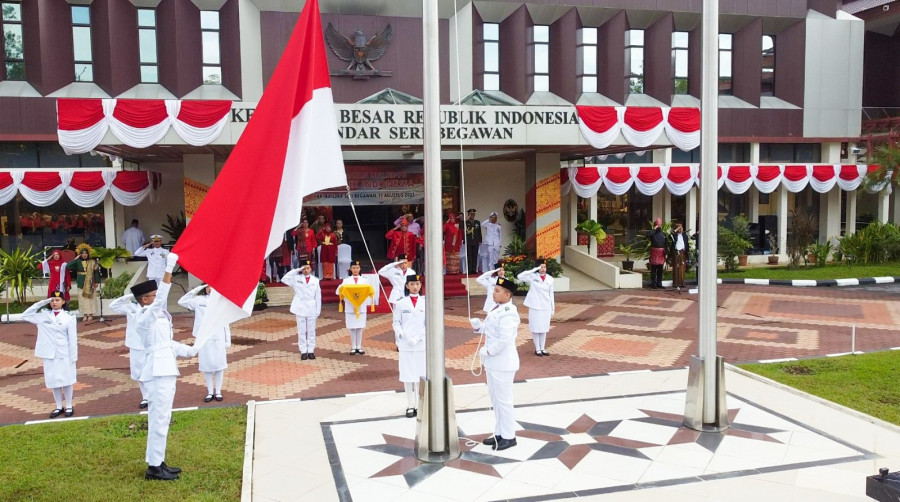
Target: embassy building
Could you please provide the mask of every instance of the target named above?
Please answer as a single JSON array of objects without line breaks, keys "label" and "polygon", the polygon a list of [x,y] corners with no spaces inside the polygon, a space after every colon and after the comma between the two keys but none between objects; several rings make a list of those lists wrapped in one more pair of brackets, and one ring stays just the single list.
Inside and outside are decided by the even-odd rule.
[{"label": "embassy building", "polygon": [[[507,244],[518,226],[541,256],[560,257],[579,245],[574,226],[586,218],[598,220],[612,237],[598,247],[601,255],[630,240],[657,216],[695,230],[698,210],[701,16],[699,0],[439,0],[443,209],[449,213],[475,207],[480,221],[497,210]],[[169,216],[191,216],[241,136],[277,64],[305,2],[299,0],[2,0],[0,70],[0,205],[3,248],[61,245],[70,239],[115,247],[132,218],[138,219],[145,234],[160,233]],[[889,2],[816,0],[721,0],[719,27],[719,219],[747,216],[753,228],[755,254],[784,251],[793,211],[807,211],[818,218],[818,239],[823,242],[874,220],[900,222],[900,197],[882,185],[864,189],[866,150],[889,135],[869,126],[870,110],[900,107],[897,73],[899,15]],[[421,0],[320,0],[335,106],[352,199],[359,207],[360,227],[376,258],[385,256],[384,234],[401,213],[423,214],[422,106],[423,84]],[[305,205],[308,215],[344,220],[347,229],[356,231],[345,189],[311,195]]]}]

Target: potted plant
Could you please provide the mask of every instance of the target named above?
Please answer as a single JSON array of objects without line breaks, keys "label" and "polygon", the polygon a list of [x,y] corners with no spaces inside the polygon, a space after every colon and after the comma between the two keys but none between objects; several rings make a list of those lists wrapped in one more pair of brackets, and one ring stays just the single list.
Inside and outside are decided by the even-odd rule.
[{"label": "potted plant", "polygon": [[750,246],[750,242],[744,239],[731,229],[720,225],[718,228],[718,237],[717,250],[718,258],[724,263],[726,271],[735,271],[738,267],[738,257]]},{"label": "potted plant", "polygon": [[[576,232],[587,234],[590,237],[594,237],[598,244],[602,242],[606,239],[606,234],[602,226],[594,220],[589,219],[579,223],[576,227]],[[589,244],[588,240],[588,253],[590,253]]]},{"label": "potted plant", "polygon": [[738,262],[740,266],[747,266],[748,260],[747,252],[751,246],[749,226],[749,222],[746,217],[741,214],[736,216],[732,219],[732,229],[737,237],[746,242],[745,247],[738,252]]},{"label": "potted plant", "polygon": [[32,283],[34,279],[41,277],[40,261],[42,257],[42,252],[33,252],[30,246],[27,250],[15,249],[11,254],[0,248],[0,283],[8,284],[12,294],[8,295],[7,302],[9,302],[9,298],[14,296],[17,303],[22,304],[26,303],[26,292],[32,290]]},{"label": "potted plant", "polygon": [[635,245],[634,243],[628,244],[623,244],[618,245],[618,250],[623,254],[625,258],[622,262],[622,269],[628,271],[633,271],[634,261],[630,260],[635,251],[634,247]]},{"label": "potted plant", "polygon": [[768,257],[768,264],[773,265],[777,265],[779,261],[779,249],[778,236],[774,233],[769,233],[768,239],[770,250],[770,254]]},{"label": "potted plant", "polygon": [[127,258],[131,256],[131,253],[125,249],[120,247],[112,248],[97,247],[92,249],[91,253],[91,257],[97,259],[100,266],[107,270],[107,276],[112,277],[111,269],[115,261],[120,258]]}]

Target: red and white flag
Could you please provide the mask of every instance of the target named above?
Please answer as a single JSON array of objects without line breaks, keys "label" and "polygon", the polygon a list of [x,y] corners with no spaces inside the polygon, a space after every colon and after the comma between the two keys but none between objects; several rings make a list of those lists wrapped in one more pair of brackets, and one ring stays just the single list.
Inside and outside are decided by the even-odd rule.
[{"label": "red and white flag", "polygon": [[[331,89],[319,9],[317,0],[308,0],[278,65],[246,128],[214,183],[174,248],[181,266],[208,284],[213,289],[200,332],[206,334],[216,332],[227,324],[249,316],[252,310],[261,269],[266,256],[282,243],[284,232],[299,224],[303,197],[324,189],[347,185]],[[207,337],[200,335],[194,346],[201,346]]]}]

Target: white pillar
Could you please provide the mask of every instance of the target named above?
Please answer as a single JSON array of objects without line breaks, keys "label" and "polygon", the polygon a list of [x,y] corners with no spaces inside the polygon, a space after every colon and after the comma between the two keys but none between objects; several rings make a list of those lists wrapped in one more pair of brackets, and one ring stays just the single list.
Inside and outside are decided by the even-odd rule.
[{"label": "white pillar", "polygon": [[[598,206],[597,199],[597,193],[595,193],[591,196],[590,200],[588,218],[596,220],[597,216],[597,210]],[[591,236],[589,239],[589,252],[590,256],[596,257],[598,244],[595,238]]]},{"label": "white pillar", "polygon": [[782,256],[787,256],[787,222],[789,210],[788,205],[788,191],[784,184],[780,184],[778,191],[778,238],[779,254]]},{"label": "white pillar", "polygon": [[261,51],[261,44],[260,11],[254,4],[253,0],[239,0],[239,12],[241,43],[241,99],[245,102],[257,102],[263,94],[263,77]]},{"label": "white pillar", "polygon": [[[748,191],[749,204],[747,217],[750,223],[756,223],[759,219],[759,192],[755,185],[751,185]],[[757,141],[750,144],[750,165],[758,165],[760,162],[760,145]]]},{"label": "white pillar", "polygon": [[569,196],[569,211],[568,241],[570,246],[577,246],[577,234],[575,229],[578,223],[577,219],[578,197],[573,187],[570,191]]},{"label": "white pillar", "polygon": [[857,202],[857,191],[849,191],[847,194],[847,206],[846,223],[845,234],[856,233]]},{"label": "white pillar", "polygon": [[693,234],[697,229],[697,212],[698,194],[696,186],[693,186],[686,195],[686,200],[685,231]]},{"label": "white pillar", "polygon": [[877,205],[876,220],[882,223],[886,223],[889,217],[890,195],[886,186],[884,189],[876,194],[877,200]]},{"label": "white pillar", "polygon": [[[819,232],[820,236],[819,241],[824,243],[834,236],[840,237],[841,219],[841,204],[840,189],[836,184],[829,192],[820,195],[820,214],[819,216],[820,228]],[[822,161],[826,164],[835,164],[840,163],[840,155],[841,147],[840,143],[834,142],[822,143]]]},{"label": "white pillar", "polygon": [[[211,187],[215,179],[216,174],[215,163],[215,157],[211,154],[184,154],[182,163],[183,167],[183,177],[207,186]],[[188,283],[190,287],[195,287],[200,285],[202,281],[192,274],[188,274]],[[193,208],[187,209],[188,200],[185,196],[186,220],[189,224],[191,217]]]},{"label": "white pillar", "polygon": [[[661,218],[663,222],[671,221],[671,195],[664,186],[660,191],[652,196],[652,220],[657,217]],[[658,149],[652,150],[652,162],[655,164],[671,165],[671,149],[667,148],[665,149]]]},{"label": "white pillar", "polygon": [[[449,45],[450,61],[472,61],[473,51],[473,23],[472,2],[463,6],[449,19],[449,33],[450,41]],[[471,64],[451,65],[449,87],[451,101],[456,102],[470,93],[473,89],[473,68]]]},{"label": "white pillar", "polygon": [[[108,192],[105,197],[103,202],[104,208],[104,225],[106,248],[115,248],[120,244],[117,240],[117,235],[121,234],[121,231],[117,231],[117,220],[115,216],[115,207],[114,200],[111,193]],[[124,243],[120,246],[124,248]]]}]

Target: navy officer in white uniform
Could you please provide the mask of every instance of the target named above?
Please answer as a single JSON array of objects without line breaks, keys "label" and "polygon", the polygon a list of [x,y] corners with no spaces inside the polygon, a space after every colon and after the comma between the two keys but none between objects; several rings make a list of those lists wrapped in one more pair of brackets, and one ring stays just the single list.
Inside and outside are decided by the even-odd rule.
[{"label": "navy officer in white uniform", "polygon": [[495,417],[494,435],[485,439],[483,443],[490,446],[495,450],[503,450],[516,446],[515,430],[516,426],[513,407],[513,383],[516,372],[519,368],[519,359],[516,347],[516,340],[520,319],[516,306],[510,301],[517,288],[514,281],[499,277],[493,291],[493,298],[496,304],[483,322],[476,318],[470,319],[473,328],[482,332],[486,338],[480,352],[486,375],[488,391]]},{"label": "navy officer in white uniform", "polygon": [[146,257],[148,263],[146,271],[146,277],[150,280],[156,280],[158,287],[165,272],[166,266],[166,261],[169,251],[162,247],[162,237],[159,235],[152,235],[150,242],[139,248],[133,254],[137,257]]}]

